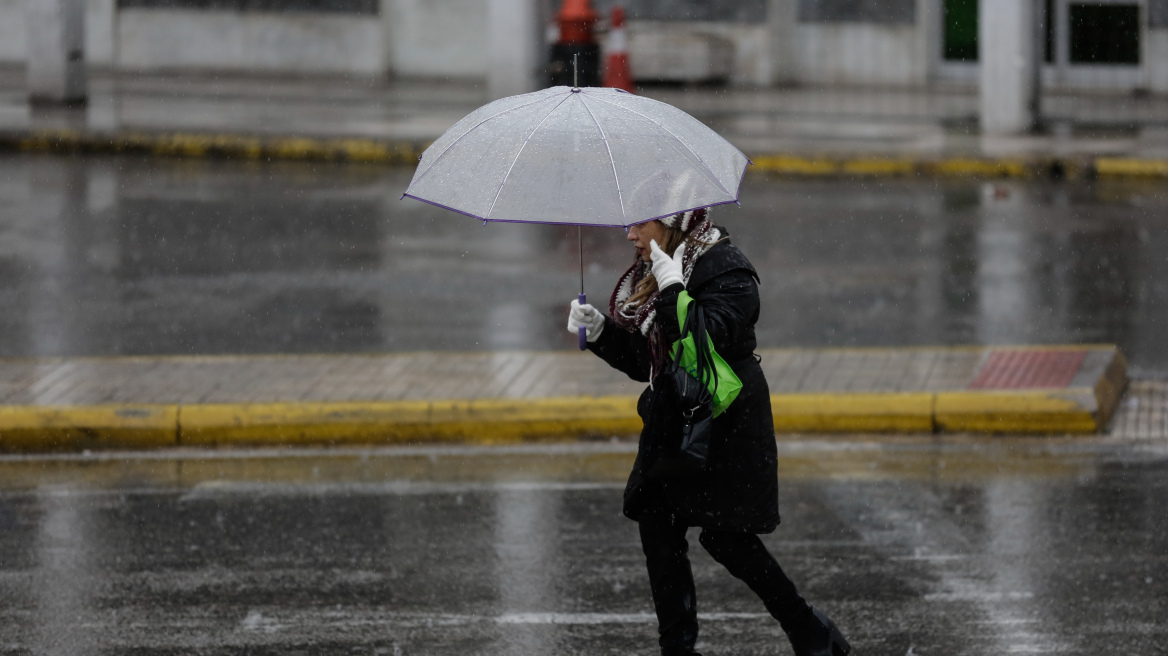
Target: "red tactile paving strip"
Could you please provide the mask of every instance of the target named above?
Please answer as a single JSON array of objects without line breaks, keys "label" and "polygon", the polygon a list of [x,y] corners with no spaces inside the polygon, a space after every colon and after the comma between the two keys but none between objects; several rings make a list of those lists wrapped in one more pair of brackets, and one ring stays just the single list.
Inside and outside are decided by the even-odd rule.
[{"label": "red tactile paving strip", "polygon": [[992,351],[968,389],[1010,389],[1065,388],[1070,384],[1079,370],[1087,354],[1085,350],[1062,351],[1042,350],[1029,351],[1011,350]]}]

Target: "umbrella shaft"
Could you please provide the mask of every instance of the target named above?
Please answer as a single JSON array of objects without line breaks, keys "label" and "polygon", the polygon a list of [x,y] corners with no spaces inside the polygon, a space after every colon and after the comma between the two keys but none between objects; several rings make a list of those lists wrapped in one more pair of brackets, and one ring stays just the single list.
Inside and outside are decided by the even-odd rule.
[{"label": "umbrella shaft", "polygon": [[579,253],[580,275],[580,280],[581,296],[584,296],[584,267],[582,243],[582,227],[578,226],[578,243]]}]

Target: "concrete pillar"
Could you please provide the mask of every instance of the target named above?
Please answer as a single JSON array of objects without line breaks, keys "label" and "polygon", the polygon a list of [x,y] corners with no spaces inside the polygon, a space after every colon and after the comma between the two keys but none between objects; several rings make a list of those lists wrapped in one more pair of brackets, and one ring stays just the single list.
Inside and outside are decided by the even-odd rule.
[{"label": "concrete pillar", "polygon": [[25,3],[28,66],[27,75],[30,101],[53,103],[80,103],[86,100],[86,84],[84,46],[85,0],[31,0]]},{"label": "concrete pillar", "polygon": [[1040,22],[1035,0],[980,0],[979,11],[980,115],[983,134],[999,135],[1020,134],[1031,131],[1036,125],[1038,117],[1038,69],[1041,41],[1038,37]]},{"label": "concrete pillar", "polygon": [[492,99],[531,92],[543,87],[547,57],[546,24],[542,2],[538,0],[488,0],[487,28],[488,32],[488,92]]},{"label": "concrete pillar", "polygon": [[798,18],[798,0],[769,0],[767,7],[768,43],[770,56],[770,79],[772,84],[780,86],[793,84],[797,79],[795,37]]},{"label": "concrete pillar", "polygon": [[[1168,29],[1149,29],[1144,33],[1147,34],[1145,51],[1147,54],[1145,66],[1148,71],[1149,89],[1155,93],[1168,93]],[[1168,6],[1164,10],[1168,15]]]}]

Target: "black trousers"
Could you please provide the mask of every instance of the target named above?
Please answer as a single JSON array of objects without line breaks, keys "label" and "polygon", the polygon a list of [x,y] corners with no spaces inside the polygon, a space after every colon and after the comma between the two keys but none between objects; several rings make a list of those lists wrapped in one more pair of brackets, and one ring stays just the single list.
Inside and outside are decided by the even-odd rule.
[{"label": "black trousers", "polygon": [[[640,534],[645,555],[656,614],[659,622],[660,644],[663,654],[691,654],[698,635],[696,595],[693,577],[688,555],[687,527],[662,520],[639,522]],[[762,601],[767,610],[789,634],[808,621],[811,615],[809,606],[757,535],[750,533],[715,531],[703,528],[698,540],[711,556],[734,576],[744,582]]]}]

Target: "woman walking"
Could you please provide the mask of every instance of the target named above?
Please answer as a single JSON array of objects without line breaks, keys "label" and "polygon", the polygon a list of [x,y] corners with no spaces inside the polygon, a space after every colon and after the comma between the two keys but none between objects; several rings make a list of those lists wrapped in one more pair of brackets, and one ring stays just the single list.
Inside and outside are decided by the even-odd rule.
[{"label": "woman walking", "polygon": [[[638,522],[660,634],[662,656],[693,655],[698,633],[696,595],[688,556],[687,528],[701,527],[699,541],[715,560],[752,589],[789,637],[797,656],[846,656],[851,648],[831,620],[804,600],[757,535],[773,532],[778,524],[777,455],[768,387],[756,355],[754,326],[759,316],[758,276],[749,261],[729,240],[726,229],[712,225],[704,208],[630,227],[627,238],[636,246],[637,259],[618,282],[610,299],[608,317],[589,305],[573,301],[567,328],[573,333],[585,326],[590,350],[634,380],[651,383],[638,400],[638,412],[644,423],[637,456],[624,494],[624,515]],[[670,347],[681,337],[676,310],[680,292],[687,291],[694,301],[690,313],[700,306],[716,352],[730,365],[743,387],[728,408],[713,420],[706,467],[699,473],[679,477],[666,467],[680,446],[683,417],[677,391],[666,372],[671,362]]]}]

